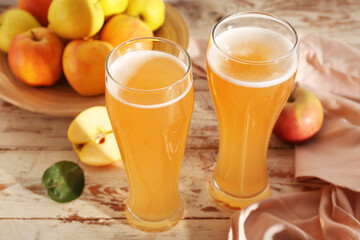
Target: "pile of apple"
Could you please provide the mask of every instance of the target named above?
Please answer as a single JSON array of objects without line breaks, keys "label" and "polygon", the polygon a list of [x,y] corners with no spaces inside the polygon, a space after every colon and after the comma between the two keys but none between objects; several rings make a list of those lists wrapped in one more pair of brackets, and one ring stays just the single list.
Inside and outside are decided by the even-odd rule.
[{"label": "pile of apple", "polygon": [[133,38],[153,36],[153,32],[163,24],[165,19],[165,5],[163,0],[19,0],[17,8],[10,9],[3,13],[0,19],[0,50],[7,53],[9,65],[15,76],[26,84],[36,87],[41,86],[51,86],[57,82],[63,74],[73,89],[78,93],[85,96],[91,96],[103,94],[105,90],[105,60],[112,49],[117,45]]}]

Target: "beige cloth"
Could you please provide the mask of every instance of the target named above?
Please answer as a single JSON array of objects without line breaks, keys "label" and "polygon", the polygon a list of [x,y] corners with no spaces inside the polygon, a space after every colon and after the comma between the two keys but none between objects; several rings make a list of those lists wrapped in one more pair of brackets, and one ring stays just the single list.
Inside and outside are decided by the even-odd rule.
[{"label": "beige cloth", "polygon": [[232,216],[231,221],[231,226],[229,234],[229,240],[237,239],[242,240],[258,240],[262,239],[287,240],[341,240],[360,239],[360,224],[358,220],[360,219],[360,194],[349,190],[329,185],[318,191],[294,193],[275,196],[262,200],[243,209]]},{"label": "beige cloth", "polygon": [[311,33],[301,34],[300,47],[300,57],[298,73],[296,80],[301,86],[310,90],[316,94],[322,103],[325,110],[325,114],[324,123],[321,130],[317,136],[305,144],[295,146],[295,158],[296,170],[295,174],[297,178],[310,177],[317,177],[338,186],[345,187],[356,191],[360,191],[360,51],[352,47],[340,42],[318,34]]},{"label": "beige cloth", "polygon": [[[323,105],[325,113],[324,123],[319,133],[312,139],[304,144],[295,145],[295,176],[299,179],[317,177],[332,184],[318,191],[285,194],[268,198],[243,209],[232,216],[229,239],[248,239],[252,240],[261,239],[360,239],[360,112],[360,51],[343,43],[315,33],[300,33],[300,54],[298,74],[296,80],[301,87],[308,89],[317,95]],[[193,64],[194,77],[206,78],[205,63],[208,39],[191,39],[189,49]]]}]

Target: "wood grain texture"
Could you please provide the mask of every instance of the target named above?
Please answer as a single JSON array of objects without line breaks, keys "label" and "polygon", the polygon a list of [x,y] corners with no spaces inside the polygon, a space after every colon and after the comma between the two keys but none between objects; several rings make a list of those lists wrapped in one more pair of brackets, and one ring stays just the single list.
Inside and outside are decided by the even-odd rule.
[{"label": "wood grain texture", "polygon": [[[121,163],[99,168],[86,166],[79,161],[66,136],[66,131],[73,117],[59,117],[26,111],[0,99],[0,239],[154,239],[226,239],[229,225],[229,214],[218,210],[207,194],[207,183],[211,177],[216,159],[219,139],[215,112],[209,93],[206,78],[194,78],[195,104],[179,183],[181,195],[185,204],[184,219],[175,227],[169,231],[157,234],[150,234],[133,229],[127,224],[123,210],[124,206],[123,202],[128,193],[128,187]],[[224,1],[208,0],[169,0],[168,2],[182,14],[190,28],[191,35],[195,37],[207,37],[216,21],[231,13],[239,11],[266,11],[280,16],[288,20],[298,31],[312,31],[322,33],[350,44],[360,50],[360,0],[321,0],[317,1],[307,0],[228,0]],[[268,161],[268,169],[273,195],[299,191],[307,191],[320,188],[326,184],[317,178],[300,181],[294,179],[294,151],[292,146],[272,137],[270,143]],[[64,204],[55,203],[48,198],[41,184],[41,177],[44,170],[53,163],[65,159],[79,163],[85,172],[86,186],[80,198],[72,202]]]},{"label": "wood grain texture", "polygon": [[253,1],[247,0],[237,0],[215,1],[200,0],[196,1],[190,0],[167,0],[183,14],[188,23],[191,23],[190,31],[192,36],[209,36],[213,26],[217,21],[223,17],[236,12],[245,11],[262,11],[274,14],[285,19],[299,31],[311,31],[321,33],[342,41],[346,42],[360,49],[360,41],[358,36],[360,35],[360,1],[356,0],[320,0],[316,1],[310,0],[257,0]]},{"label": "wood grain texture", "polygon": [[0,221],[0,226],[2,230],[0,235],[1,239],[50,239],[54,240],[75,239],[98,240],[98,239],[117,240],[126,239],[131,240],[140,239],[144,240],[182,239],[205,240],[210,239],[226,239],[228,234],[229,223],[228,219],[220,219],[214,220],[210,219],[206,221],[200,220],[183,220],[170,231],[156,234],[151,234],[139,231],[130,227],[124,219],[82,219],[76,218],[74,219],[58,219],[8,220],[8,219]]}]

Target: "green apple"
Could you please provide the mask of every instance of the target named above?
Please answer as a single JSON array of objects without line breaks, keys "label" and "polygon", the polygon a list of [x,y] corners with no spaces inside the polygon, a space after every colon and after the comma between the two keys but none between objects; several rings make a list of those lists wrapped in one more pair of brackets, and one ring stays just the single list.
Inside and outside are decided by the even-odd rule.
[{"label": "green apple", "polygon": [[17,35],[33,28],[41,26],[34,16],[24,10],[18,9],[10,9],[5,12],[0,18],[0,51],[8,52],[11,42]]},{"label": "green apple", "polygon": [[128,6],[126,12],[128,14],[135,17],[138,17],[144,21],[151,29],[153,31],[157,30],[164,23],[165,19],[165,4],[163,0],[129,0]]},{"label": "green apple", "polygon": [[100,0],[100,4],[103,10],[105,18],[106,17],[108,17],[112,15],[122,13],[125,11],[128,4],[128,0]]}]

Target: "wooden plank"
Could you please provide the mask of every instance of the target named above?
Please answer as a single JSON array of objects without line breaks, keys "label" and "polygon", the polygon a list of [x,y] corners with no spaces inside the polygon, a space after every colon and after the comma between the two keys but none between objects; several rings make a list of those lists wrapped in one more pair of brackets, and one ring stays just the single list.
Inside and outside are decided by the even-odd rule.
[{"label": "wooden plank", "polygon": [[175,227],[168,231],[160,233],[148,233],[140,231],[129,226],[125,220],[121,219],[43,219],[27,219],[7,220],[0,220],[0,239],[22,240],[27,239],[47,240],[79,239],[95,240],[106,239],[106,240],[133,239],[151,240],[156,239],[166,240],[175,239],[194,239],[198,240],[213,239],[227,239],[229,224],[229,219],[197,220],[185,219],[180,221]]},{"label": "wooden plank", "polygon": [[[32,113],[18,108],[1,100],[0,101],[0,149],[32,149],[36,150],[49,149],[72,149],[71,143],[67,140],[67,130],[73,118],[65,117],[48,116],[42,114]],[[195,92],[195,98],[194,109],[187,142],[187,148],[218,148],[218,130],[217,119],[209,91],[200,90]],[[270,148],[291,148],[291,145],[286,144],[279,140],[273,137],[270,143]]]},{"label": "wooden plank", "polygon": [[[82,217],[103,218],[124,218],[124,201],[128,193],[128,186],[125,174],[121,162],[105,167],[91,167],[81,163],[73,150],[44,150],[40,151],[24,150],[2,150],[0,154],[0,218],[32,218],[36,217],[45,218],[53,217],[62,218],[68,218],[75,214]],[[217,153],[216,149],[187,149],[184,158],[179,183],[180,192],[186,207],[184,217],[197,219],[204,218],[228,218],[229,214],[219,211],[208,196],[207,185],[212,176]],[[82,195],[78,200],[64,204],[55,203],[47,197],[46,192],[41,183],[41,177],[46,168],[56,162],[64,159],[76,162],[82,167],[85,173],[86,181],[85,189]],[[280,193],[316,189],[324,185],[316,181],[299,182],[294,179],[294,155],[292,149],[269,150],[269,157],[268,161],[270,181],[272,185],[272,191],[274,195]]]},{"label": "wooden plank", "polygon": [[[181,195],[185,203],[185,218],[172,230],[158,234],[149,234],[131,228],[126,222],[123,210],[123,202],[129,192],[125,174],[120,163],[100,168],[90,167],[80,163],[66,136],[67,129],[72,119],[44,115],[25,111],[0,100],[0,239],[181,239],[226,239],[229,225],[229,214],[219,211],[209,198],[207,192],[207,183],[211,177],[215,165],[218,145],[218,133],[216,116],[208,89],[206,78],[194,78],[195,105],[179,184]],[[299,31],[312,31],[328,35],[360,49],[360,0],[334,0],[330,1],[322,0],[317,1],[259,0],[254,1],[244,0],[211,1],[205,0],[167,0],[180,11],[188,23],[192,37],[209,37],[213,25],[222,17],[234,12],[243,11],[266,11],[285,18]],[[41,184],[41,177],[44,170],[53,163],[65,159],[79,163],[86,175],[86,186],[81,198],[70,203],[60,204],[50,200]],[[316,179],[298,181],[294,179],[294,150],[292,145],[286,144],[272,136],[269,148],[268,166],[272,192],[273,195],[297,191],[305,191],[322,188],[326,183]],[[4,4],[0,4],[0,13],[4,8]]]},{"label": "wooden plank", "polygon": [[219,19],[232,13],[244,11],[263,11],[277,15],[285,19],[289,22],[299,31],[311,31],[325,34],[336,39],[346,42],[360,49],[360,40],[358,37],[360,34],[360,1],[356,0],[342,1],[344,0],[334,0],[330,1],[324,0],[315,1],[311,0],[296,1],[280,0],[258,0],[254,1],[242,0],[227,0],[225,4],[223,1],[214,1],[200,0],[196,1],[190,0],[168,0],[171,4],[177,8],[187,21],[191,28],[191,36],[196,37],[209,37],[212,28]]}]

